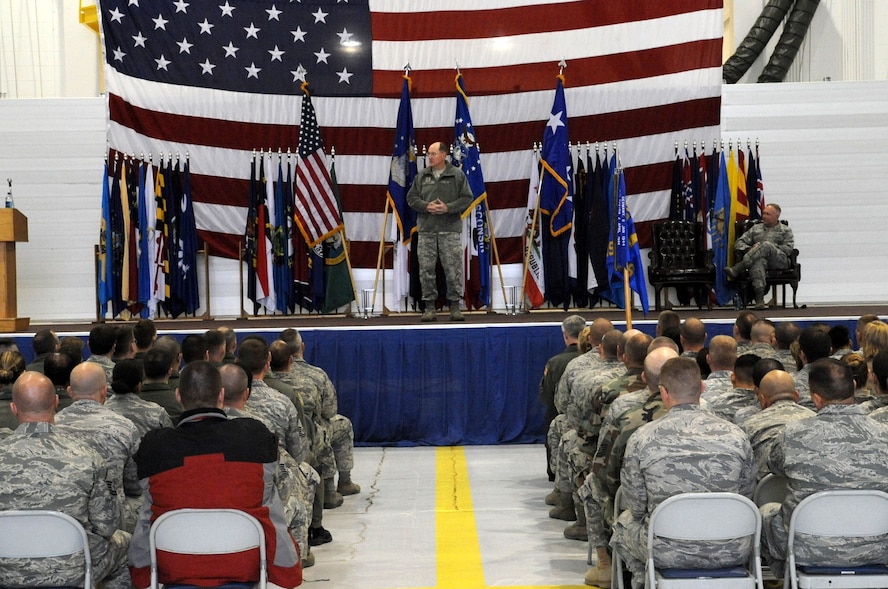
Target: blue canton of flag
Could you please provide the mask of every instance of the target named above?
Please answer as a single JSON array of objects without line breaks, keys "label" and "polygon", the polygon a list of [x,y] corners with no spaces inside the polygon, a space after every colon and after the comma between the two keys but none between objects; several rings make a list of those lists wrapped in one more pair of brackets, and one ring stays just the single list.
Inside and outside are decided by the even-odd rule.
[{"label": "blue canton of flag", "polygon": [[572,225],[573,212],[570,198],[572,194],[571,179],[571,158],[569,150],[566,104],[564,93],[563,78],[559,75],[554,101],[542,142],[541,159],[543,170],[540,201],[540,209],[543,214],[549,216],[549,231],[553,237],[569,231]]},{"label": "blue canton of flag", "polygon": [[407,205],[406,195],[417,173],[416,151],[412,111],[410,100],[410,78],[405,76],[397,118],[396,135],[392,155],[387,197],[393,209],[400,234],[400,239],[405,245],[410,243],[416,224],[417,212]]},{"label": "blue canton of flag", "polygon": [[352,0],[345,4],[315,1],[273,4],[243,0],[212,2],[156,0],[141,3],[124,0],[100,0],[105,47],[110,64],[123,74],[151,81],[232,91],[277,94],[295,93],[306,78],[311,82],[313,92],[319,95],[369,95],[372,89],[372,63],[369,0]]},{"label": "blue canton of flag", "polygon": [[467,209],[467,214],[474,209],[474,218],[472,230],[472,267],[477,257],[477,272],[473,266],[467,274],[467,302],[476,308],[490,304],[490,235],[488,222],[487,197],[478,148],[470,113],[462,75],[458,74],[456,78],[456,109],[454,129],[453,157],[455,165],[459,166],[466,176],[475,200]]}]

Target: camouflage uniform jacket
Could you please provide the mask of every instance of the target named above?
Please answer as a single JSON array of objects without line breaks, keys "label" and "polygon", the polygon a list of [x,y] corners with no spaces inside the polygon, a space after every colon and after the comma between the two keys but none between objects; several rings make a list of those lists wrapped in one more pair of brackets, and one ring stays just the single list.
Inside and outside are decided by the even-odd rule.
[{"label": "camouflage uniform jacket", "polygon": [[112,359],[104,355],[92,355],[85,361],[95,363],[101,366],[105,370],[107,382],[110,392],[110,385],[113,380],[113,371],[115,363]]},{"label": "camouflage uniform jacket", "polygon": [[593,464],[593,471],[598,478],[603,488],[612,499],[621,483],[621,474],[627,445],[632,434],[642,426],[664,416],[666,412],[659,391],[651,393],[648,389],[648,395],[642,404],[630,407],[620,415],[614,415],[612,424],[607,432],[603,431],[599,439],[599,444]]},{"label": "camouflage uniform jacket", "polygon": [[112,480],[116,481],[116,487],[128,496],[137,497],[142,493],[133,457],[139,446],[140,440],[139,432],[133,422],[96,401],[82,399],[77,401],[57,414],[55,421],[61,432],[75,436],[98,451],[106,460]]},{"label": "camouflage uniform jacket", "polygon": [[747,407],[760,407],[760,404],[752,389],[738,388],[733,388],[729,391],[712,396],[707,399],[708,406],[708,410],[718,416],[729,421],[734,422],[734,418],[738,411]]},{"label": "camouflage uniform jacket", "polygon": [[775,358],[783,364],[785,371],[793,375],[794,375],[799,371],[795,359],[792,355],[791,351],[787,349],[775,350]]},{"label": "camouflage uniform jacket", "polygon": [[[22,423],[13,435],[0,442],[0,504],[5,509],[42,509],[60,511],[71,516],[82,524],[87,534],[93,562],[97,561],[109,550],[110,540],[117,529],[121,517],[120,506],[117,496],[110,491],[111,486],[105,461],[94,449],[75,438],[64,434],[53,423]],[[82,557],[76,556],[71,558],[53,559],[49,568],[46,561],[27,559],[0,559],[0,586],[31,586],[51,584],[57,586],[77,586],[83,583]]]},{"label": "camouflage uniform jacket", "polygon": [[[662,501],[677,494],[691,492],[734,492],[751,498],[755,487],[755,467],[749,442],[740,428],[701,409],[696,405],[675,405],[662,418],[640,427],[628,441],[621,479],[625,504],[634,521],[645,527],[652,512]],[[740,551],[747,548],[748,539],[701,543],[659,539],[655,546],[658,561],[684,567],[710,563],[715,566],[728,566]]]},{"label": "camouflage uniform jacket", "polygon": [[307,363],[304,359],[295,359],[292,366],[291,371],[297,381],[301,383],[306,379],[314,384],[319,394],[320,400],[320,416],[324,419],[328,420],[334,417],[338,412],[338,404],[336,390],[326,372],[322,369]]},{"label": "camouflage uniform jacket", "polygon": [[0,427],[6,427],[12,429],[18,428],[18,421],[11,409],[12,394],[11,385],[7,385],[0,389]]},{"label": "camouflage uniform jacket", "polygon": [[[871,489],[888,491],[888,426],[869,418],[858,406],[830,404],[824,407],[813,417],[788,423],[774,445],[769,462],[771,472],[784,475],[789,479],[789,494],[771,524],[777,538],[784,539],[792,512],[801,500],[816,492],[831,489]],[[888,537],[852,539],[842,536],[831,541],[818,541],[816,546],[806,543],[797,544],[797,554],[800,564],[809,564],[826,560],[833,564],[861,564],[886,561],[888,557]]]},{"label": "camouflage uniform jacket", "polygon": [[261,380],[252,380],[251,393],[246,403],[246,409],[255,414],[262,416],[264,422],[271,425],[270,430],[277,436],[279,446],[285,449],[299,462],[305,459],[308,450],[305,440],[305,433],[302,427],[297,410],[290,399]]},{"label": "camouflage uniform jacket", "polygon": [[599,363],[601,359],[596,347],[583,354],[581,354],[568,362],[560,379],[557,384],[554,398],[556,407],[559,413],[564,413],[563,408],[570,396],[574,380],[581,374],[586,371],[591,369]]},{"label": "camouflage uniform jacket", "polygon": [[768,358],[773,359],[777,359],[778,354],[774,347],[764,342],[756,342],[744,350],[743,354],[738,353],[738,357],[741,355],[752,354],[757,356],[761,359]]},{"label": "camouflage uniform jacket", "polygon": [[795,386],[799,396],[798,404],[813,410],[817,410],[811,397],[810,392],[809,380],[810,364],[808,364],[798,371],[793,377]]},{"label": "camouflage uniform jacket", "polygon": [[[471,204],[474,197],[465,174],[447,160],[445,167],[436,179],[434,169],[427,167],[420,171],[415,177],[406,197],[408,205],[417,212],[417,232],[461,232],[462,214]],[[448,206],[448,213],[440,215],[434,215],[427,212],[427,205],[438,198]]]},{"label": "camouflage uniform jacket", "polygon": [[627,368],[624,374],[615,378],[600,387],[596,401],[597,406],[601,407],[600,413],[603,414],[609,411],[610,406],[619,397],[626,394],[647,389],[647,386],[642,379],[642,368]]},{"label": "camouflage uniform jacket", "polygon": [[581,435],[596,441],[601,426],[602,414],[605,404],[609,404],[610,395],[614,391],[603,392],[603,387],[609,384],[626,372],[625,365],[617,359],[603,359],[593,371],[587,371],[581,374],[575,379],[572,392],[572,398],[569,403],[565,414],[568,419],[568,425],[576,428]]},{"label": "camouflage uniform jacket", "polygon": [[788,422],[813,417],[816,413],[790,400],[779,400],[743,421],[740,425],[750,439],[758,469],[757,477],[760,479],[769,473],[768,461],[774,444]]},{"label": "camouflage uniform jacket", "polygon": [[881,408],[888,406],[888,395],[877,395],[859,404],[859,405],[864,412],[870,414]]},{"label": "camouflage uniform jacket", "polygon": [[731,380],[732,371],[728,370],[714,371],[703,381],[703,391],[701,398],[708,400],[718,395],[731,391],[733,387]]},{"label": "camouflage uniform jacket", "polygon": [[155,403],[141,399],[137,394],[129,393],[125,394],[117,394],[106,401],[105,406],[133,422],[137,429],[139,438],[150,430],[174,426],[171,419],[163,407]]}]

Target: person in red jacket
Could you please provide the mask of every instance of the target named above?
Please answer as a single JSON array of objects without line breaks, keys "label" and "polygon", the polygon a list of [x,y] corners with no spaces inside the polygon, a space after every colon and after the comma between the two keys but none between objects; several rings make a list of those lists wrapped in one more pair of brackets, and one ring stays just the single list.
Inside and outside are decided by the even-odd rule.
[{"label": "person in red jacket", "polygon": [[[141,589],[150,586],[149,530],[152,521],[167,511],[184,508],[234,508],[245,512],[260,520],[265,532],[269,582],[286,589],[302,584],[302,569],[298,548],[287,527],[280,498],[273,483],[273,476],[277,469],[278,449],[276,438],[261,422],[249,418],[229,420],[222,409],[224,396],[219,370],[206,360],[189,363],[182,371],[177,396],[185,410],[177,427],[151,431],[145,435],[134,458],[145,497],[129,550],[129,563],[134,587]],[[257,550],[221,557],[186,556],[163,553],[158,554],[159,580],[162,584],[217,585],[229,582],[258,582]]]}]

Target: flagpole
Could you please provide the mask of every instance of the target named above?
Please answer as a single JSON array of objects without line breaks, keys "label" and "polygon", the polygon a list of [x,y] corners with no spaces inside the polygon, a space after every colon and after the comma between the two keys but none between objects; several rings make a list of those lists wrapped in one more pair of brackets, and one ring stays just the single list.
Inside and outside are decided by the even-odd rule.
[{"label": "flagpole", "polygon": [[[375,277],[373,285],[373,296],[371,304],[371,309],[375,308],[376,296],[376,291],[383,262],[385,239],[385,233],[387,222],[387,217],[390,210],[390,205],[388,197],[385,203],[383,218],[381,236],[379,246]],[[355,298],[357,302],[359,299]]]},{"label": "flagpole", "polygon": [[[522,300],[527,300],[526,291],[527,273],[535,235],[539,213],[540,198],[542,183],[542,178],[538,183],[536,194],[536,199],[530,234],[530,238],[525,248],[524,260],[522,278]],[[534,144],[534,156],[537,156],[536,147]],[[538,160],[536,165],[539,165]]]}]

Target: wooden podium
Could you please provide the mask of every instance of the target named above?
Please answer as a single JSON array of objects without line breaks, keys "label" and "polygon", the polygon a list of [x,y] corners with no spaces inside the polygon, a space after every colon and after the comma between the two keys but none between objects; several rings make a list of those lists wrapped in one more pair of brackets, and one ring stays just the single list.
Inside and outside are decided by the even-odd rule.
[{"label": "wooden podium", "polygon": [[17,317],[16,247],[16,242],[28,242],[28,236],[27,217],[15,208],[0,208],[0,281],[0,332],[6,333],[22,331],[28,328],[30,319]]}]

